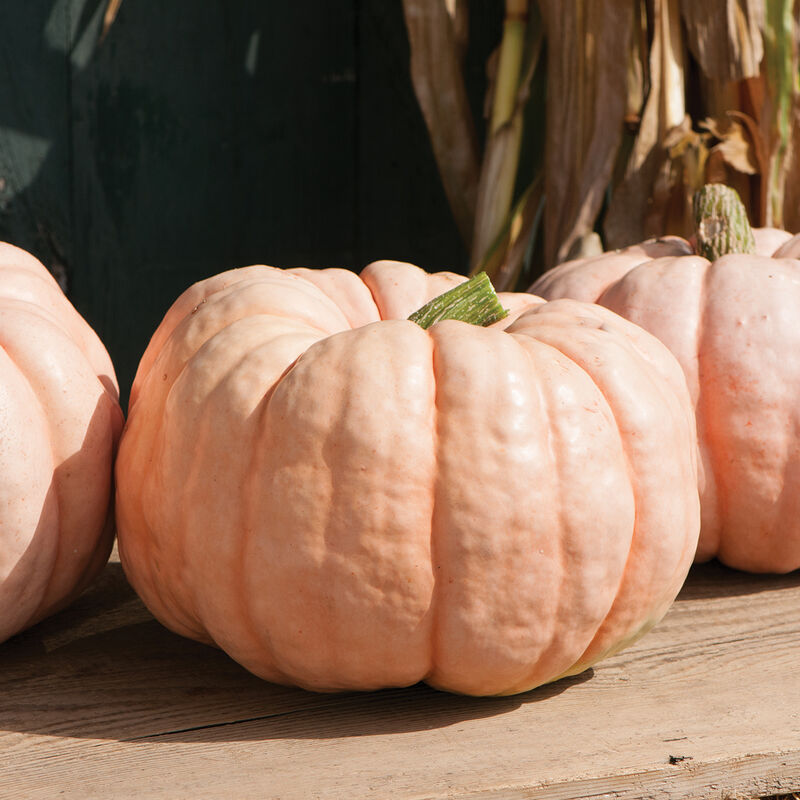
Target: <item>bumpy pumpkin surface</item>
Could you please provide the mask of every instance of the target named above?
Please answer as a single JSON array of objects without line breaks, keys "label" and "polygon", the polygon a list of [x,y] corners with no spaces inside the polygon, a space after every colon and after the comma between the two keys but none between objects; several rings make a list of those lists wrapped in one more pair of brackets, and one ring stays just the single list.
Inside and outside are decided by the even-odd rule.
[{"label": "bumpy pumpkin surface", "polygon": [[109,357],[96,335],[65,297],[53,278],[35,257],[11,245],[0,243],[0,534],[0,642],[65,605],[77,595],[106,562],[112,545],[113,527],[110,509],[113,452],[123,424],[115,377]]},{"label": "bumpy pumpkin surface", "polygon": [[189,288],[170,309],[141,359],[117,462],[117,514],[120,555],[127,576],[153,613],[175,632],[218,645],[247,668],[268,680],[325,691],[409,685],[422,680],[444,689],[471,694],[514,693],[583,669],[641,635],[663,615],[686,577],[699,528],[693,417],[678,363],[656,339],[604,309],[570,301],[547,303],[524,294],[500,296],[512,315],[488,329],[447,319],[425,330],[404,318],[463,277],[380,261],[361,272],[250,267],[221,274]]},{"label": "bumpy pumpkin surface", "polygon": [[800,238],[775,229],[755,229],[755,255],[726,255],[712,261],[694,254],[693,245],[677,237],[667,237],[591,258],[562,264],[544,274],[529,291],[549,299],[568,297],[601,304],[650,331],[669,347],[683,368],[695,407],[700,451],[699,485],[703,520],[696,560],[704,561],[716,556],[731,567],[758,572],[788,572],[800,567],[800,260]]}]

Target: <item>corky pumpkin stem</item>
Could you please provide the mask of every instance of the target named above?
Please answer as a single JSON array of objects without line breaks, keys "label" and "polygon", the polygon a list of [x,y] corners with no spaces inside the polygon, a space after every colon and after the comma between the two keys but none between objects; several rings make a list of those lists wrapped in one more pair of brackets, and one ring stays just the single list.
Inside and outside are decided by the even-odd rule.
[{"label": "corky pumpkin stem", "polygon": [[733,253],[746,254],[755,252],[755,241],[744,204],[735,190],[722,184],[707,184],[694,194],[694,213],[698,254],[712,261],[724,255]]},{"label": "corky pumpkin stem", "polygon": [[436,322],[445,319],[454,319],[480,326],[487,326],[507,316],[508,312],[502,306],[489,278],[485,272],[481,272],[465,282],[434,298],[409,316],[408,319],[427,329]]}]

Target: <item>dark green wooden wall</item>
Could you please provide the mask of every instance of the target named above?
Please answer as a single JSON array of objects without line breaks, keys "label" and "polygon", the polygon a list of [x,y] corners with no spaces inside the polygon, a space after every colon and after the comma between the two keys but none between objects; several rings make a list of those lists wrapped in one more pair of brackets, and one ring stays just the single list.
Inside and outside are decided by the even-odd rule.
[{"label": "dark green wooden wall", "polygon": [[[466,256],[447,206],[408,75],[408,47],[400,0],[317,0],[305,3],[270,0],[175,0],[159,3],[125,0],[106,39],[99,37],[106,0],[6,0],[0,3],[0,238],[31,250],[60,278],[73,302],[100,334],[114,359],[124,397],[149,336],[174,298],[191,283],[227,268],[254,263],[360,268],[377,257],[410,260],[430,268],[464,270]],[[465,65],[474,109],[480,114],[486,57],[501,33],[500,2],[472,0],[472,42]]]}]

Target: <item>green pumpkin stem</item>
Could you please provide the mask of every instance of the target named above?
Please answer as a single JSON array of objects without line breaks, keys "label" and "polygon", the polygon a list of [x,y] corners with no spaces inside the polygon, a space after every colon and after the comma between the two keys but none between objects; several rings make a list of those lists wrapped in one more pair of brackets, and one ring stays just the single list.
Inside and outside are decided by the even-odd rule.
[{"label": "green pumpkin stem", "polygon": [[454,319],[480,326],[487,326],[507,316],[508,312],[503,308],[487,274],[480,272],[465,282],[436,297],[410,315],[408,319],[427,329],[436,322],[445,319]]},{"label": "green pumpkin stem", "polygon": [[755,252],[755,241],[744,204],[735,190],[722,184],[707,184],[694,194],[694,214],[698,254],[712,261],[724,255],[733,253],[746,254]]}]

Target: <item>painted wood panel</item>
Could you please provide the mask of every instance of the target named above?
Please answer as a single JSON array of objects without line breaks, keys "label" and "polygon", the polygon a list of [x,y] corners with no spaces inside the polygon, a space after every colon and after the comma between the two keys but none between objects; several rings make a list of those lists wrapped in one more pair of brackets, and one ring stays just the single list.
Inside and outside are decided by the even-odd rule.
[{"label": "painted wood panel", "polygon": [[[466,251],[450,214],[408,74],[408,44],[400,0],[384,3],[344,0],[298,4],[242,0],[197,0],[159,5],[125,1],[105,40],[100,35],[106,0],[28,0],[0,4],[0,237],[32,251],[60,278],[70,297],[106,342],[116,365],[124,396],[148,338],[174,297],[191,283],[226,268],[251,264],[361,267],[378,258],[409,260],[431,269],[466,270]],[[502,8],[495,0],[472,0],[470,45],[465,58],[465,75],[479,130],[486,84],[486,60],[500,37]]]}]

